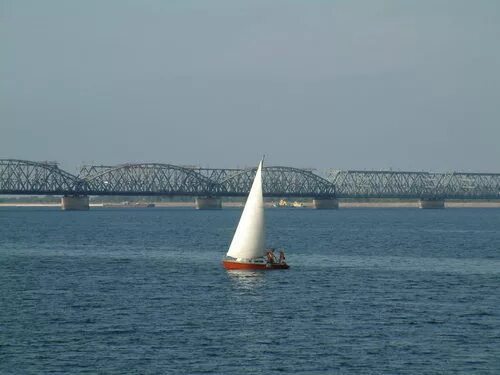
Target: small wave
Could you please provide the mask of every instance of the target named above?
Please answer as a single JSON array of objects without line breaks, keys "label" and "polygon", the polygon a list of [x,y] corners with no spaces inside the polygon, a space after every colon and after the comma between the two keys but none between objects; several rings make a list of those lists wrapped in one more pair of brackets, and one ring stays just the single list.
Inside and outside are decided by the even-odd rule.
[{"label": "small wave", "polygon": [[312,255],[301,261],[304,267],[358,268],[361,269],[379,269],[401,271],[415,271],[440,273],[479,274],[500,274],[500,260],[469,258],[442,258],[420,257],[377,256],[348,256],[342,255],[338,256]]}]

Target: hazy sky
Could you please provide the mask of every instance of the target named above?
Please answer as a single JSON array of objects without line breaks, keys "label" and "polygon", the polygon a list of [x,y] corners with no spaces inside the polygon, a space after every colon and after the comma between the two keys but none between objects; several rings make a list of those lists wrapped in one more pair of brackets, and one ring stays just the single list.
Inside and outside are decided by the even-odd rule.
[{"label": "hazy sky", "polygon": [[255,165],[264,152],[269,164],[303,167],[350,169],[455,170],[500,172],[500,1],[371,1],[178,0],[125,1],[121,0],[51,1],[0,0],[0,158],[59,161],[69,171],[84,163],[158,162],[223,167]]}]

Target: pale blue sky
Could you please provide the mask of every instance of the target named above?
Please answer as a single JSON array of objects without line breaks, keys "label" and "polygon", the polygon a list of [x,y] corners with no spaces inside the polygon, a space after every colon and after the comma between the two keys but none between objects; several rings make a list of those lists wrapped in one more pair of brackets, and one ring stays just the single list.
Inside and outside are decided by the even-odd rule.
[{"label": "pale blue sky", "polygon": [[169,1],[165,0],[133,1],[114,0],[56,1],[0,0],[0,157],[58,161],[70,171],[83,163],[112,163],[149,161],[223,167],[255,165],[264,152],[269,164],[320,168],[429,170],[500,171],[500,1],[486,1],[235,1]]}]

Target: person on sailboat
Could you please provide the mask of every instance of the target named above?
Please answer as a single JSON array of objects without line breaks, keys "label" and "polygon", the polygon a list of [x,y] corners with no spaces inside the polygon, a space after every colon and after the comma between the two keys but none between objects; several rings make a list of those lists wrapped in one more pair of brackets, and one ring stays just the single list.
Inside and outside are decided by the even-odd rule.
[{"label": "person on sailboat", "polygon": [[267,252],[267,262],[271,264],[276,263],[276,258],[274,252],[274,248],[270,248]]},{"label": "person on sailboat", "polygon": [[279,263],[281,264],[285,263],[285,253],[283,249],[279,251]]}]

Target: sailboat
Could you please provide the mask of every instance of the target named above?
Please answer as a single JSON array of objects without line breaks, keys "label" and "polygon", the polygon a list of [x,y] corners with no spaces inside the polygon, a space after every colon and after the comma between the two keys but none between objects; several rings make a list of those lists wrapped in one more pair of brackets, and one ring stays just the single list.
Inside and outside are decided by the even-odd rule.
[{"label": "sailboat", "polygon": [[237,228],[226,256],[222,262],[225,268],[229,270],[258,270],[289,269],[288,264],[283,260],[278,262],[266,257],[265,240],[264,205],[262,183],[262,170],[263,160],[259,165],[249,194]]}]

